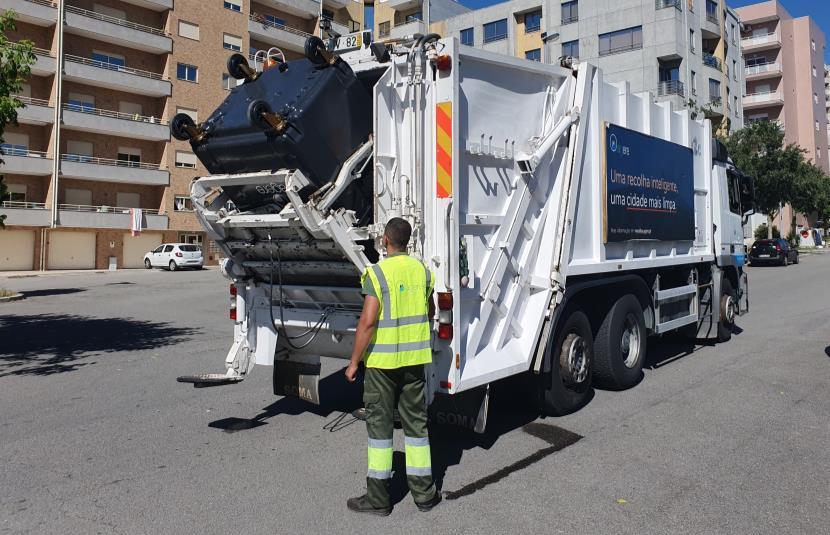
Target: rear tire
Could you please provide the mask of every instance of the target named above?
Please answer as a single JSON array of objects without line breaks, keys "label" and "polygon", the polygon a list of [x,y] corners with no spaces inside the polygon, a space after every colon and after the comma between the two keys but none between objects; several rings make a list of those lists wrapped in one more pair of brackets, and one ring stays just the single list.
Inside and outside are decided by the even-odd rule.
[{"label": "rear tire", "polygon": [[729,279],[724,276],[722,280],[721,288],[720,307],[720,318],[718,324],[718,334],[717,338],[718,342],[725,342],[730,340],[732,335],[737,307],[737,295]]},{"label": "rear tire", "polygon": [[170,271],[177,271],[178,267],[174,260],[172,260],[169,262],[169,266],[168,266]]},{"label": "rear tire", "polygon": [[576,310],[571,313],[560,327],[558,327],[550,349],[550,375],[546,378],[548,383],[543,389],[541,399],[542,411],[547,415],[562,416],[576,411],[586,404],[592,397],[591,380],[591,369],[593,357],[593,342],[591,326],[587,317],[583,312]]},{"label": "rear tire", "polygon": [[793,264],[799,264],[799,254],[797,251],[794,258]]},{"label": "rear tire", "polygon": [[615,390],[621,390],[633,387],[643,378],[642,369],[646,352],[646,329],[642,307],[638,299],[633,294],[626,294],[619,298],[608,311],[597,333],[594,348],[595,353],[593,373],[595,382],[598,386]]},{"label": "rear tire", "polygon": [[785,254],[782,259],[781,264],[783,267],[787,267],[789,263],[788,258],[789,257]]},{"label": "rear tire", "polygon": [[151,269],[152,267],[152,265],[149,259],[145,259],[144,262],[145,269]]}]

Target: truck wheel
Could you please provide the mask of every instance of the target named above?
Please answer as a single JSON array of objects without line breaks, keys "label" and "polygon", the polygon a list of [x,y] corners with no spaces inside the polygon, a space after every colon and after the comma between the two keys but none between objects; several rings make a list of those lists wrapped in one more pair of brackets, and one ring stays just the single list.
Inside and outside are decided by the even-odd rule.
[{"label": "truck wheel", "polygon": [[646,352],[646,329],[642,307],[638,299],[633,294],[626,294],[617,300],[606,315],[598,331],[594,345],[595,355],[593,372],[595,382],[601,387],[617,390],[627,389],[637,384],[642,379],[642,369]]},{"label": "truck wheel", "polygon": [[558,331],[554,339],[551,354],[549,384],[542,391],[542,408],[545,415],[562,416],[576,411],[587,403],[591,396],[591,365],[593,358],[593,343],[591,325],[586,315],[580,311],[573,311]]},{"label": "truck wheel", "polygon": [[720,318],[718,324],[718,333],[717,340],[720,342],[725,342],[731,339],[737,308],[737,295],[730,281],[727,277],[723,277],[721,288],[720,307]]}]

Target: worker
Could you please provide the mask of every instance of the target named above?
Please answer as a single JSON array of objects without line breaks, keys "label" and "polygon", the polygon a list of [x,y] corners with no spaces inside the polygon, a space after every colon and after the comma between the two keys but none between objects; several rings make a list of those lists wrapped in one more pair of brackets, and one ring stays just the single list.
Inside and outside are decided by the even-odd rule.
[{"label": "worker", "polygon": [[430,319],[434,316],[433,291],[434,277],[430,270],[406,252],[412,229],[408,222],[400,218],[391,218],[384,229],[383,244],[388,254],[384,260],[367,268],[362,277],[363,309],[358,323],[352,355],[345,372],[348,382],[354,382],[359,364],[365,354],[364,402],[368,435],[368,461],[367,494],[347,500],[348,509],[357,512],[386,516],[392,512],[389,490],[393,456],[393,414],[396,404],[405,436],[406,480],[418,510],[429,511],[441,501],[441,494],[437,492],[432,474],[425,399],[425,365],[432,362]]}]

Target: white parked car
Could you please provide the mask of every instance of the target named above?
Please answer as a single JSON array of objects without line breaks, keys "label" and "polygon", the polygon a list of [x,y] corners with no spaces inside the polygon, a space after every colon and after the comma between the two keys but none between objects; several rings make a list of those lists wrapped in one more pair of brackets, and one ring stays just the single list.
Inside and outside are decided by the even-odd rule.
[{"label": "white parked car", "polygon": [[168,268],[171,272],[181,268],[187,268],[202,269],[203,265],[203,257],[201,248],[197,245],[184,243],[169,243],[162,244],[152,251],[145,254],[144,259],[145,268],[150,269],[154,267]]}]

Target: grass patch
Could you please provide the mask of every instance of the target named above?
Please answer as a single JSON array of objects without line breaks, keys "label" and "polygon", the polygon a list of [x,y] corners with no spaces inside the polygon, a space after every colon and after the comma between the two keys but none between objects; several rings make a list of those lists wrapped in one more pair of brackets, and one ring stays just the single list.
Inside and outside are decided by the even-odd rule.
[{"label": "grass patch", "polygon": [[0,288],[0,298],[5,297],[9,297],[17,294],[16,293],[16,292],[2,288]]}]

